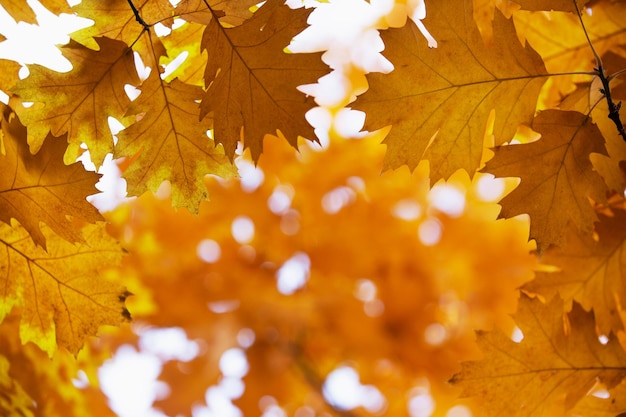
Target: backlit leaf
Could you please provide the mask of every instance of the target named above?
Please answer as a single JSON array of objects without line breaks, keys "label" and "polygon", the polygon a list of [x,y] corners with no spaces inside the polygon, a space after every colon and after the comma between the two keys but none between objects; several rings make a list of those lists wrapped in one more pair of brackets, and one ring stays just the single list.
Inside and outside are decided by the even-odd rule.
[{"label": "backlit leaf", "polygon": [[103,223],[83,226],[83,237],[89,244],[71,244],[62,239],[47,228],[42,227],[42,232],[48,244],[48,252],[34,245],[26,230],[17,225],[0,224],[0,286],[3,290],[3,302],[0,306],[0,319],[4,319],[12,309],[21,312],[20,336],[23,343],[32,341],[51,356],[60,347],[76,355],[88,337],[95,335],[101,325],[119,325],[131,318],[124,305],[127,292],[118,284],[108,281],[98,272],[120,262],[122,254],[121,247],[105,232]]},{"label": "backlit leaf", "polygon": [[263,149],[263,138],[265,134],[275,135],[278,128],[294,147],[300,135],[312,140],[316,139],[312,128],[306,121],[304,114],[315,105],[312,99],[297,91],[295,87],[314,82],[329,70],[317,54],[293,54],[283,52],[294,36],[305,28],[309,11],[302,9],[293,10],[282,4],[282,0],[270,0],[248,20],[240,26],[225,29],[214,18],[209,24],[204,34],[202,48],[208,52],[208,62],[205,73],[205,84],[207,88],[201,103],[201,116],[213,116],[216,142],[223,144],[227,155],[232,158],[243,128],[243,142],[245,148],[250,148],[253,159],[257,160]]},{"label": "backlit leaf", "polygon": [[510,217],[526,213],[531,216],[530,238],[537,240],[540,247],[546,248],[552,244],[559,245],[563,239],[563,231],[570,222],[580,231],[589,235],[596,217],[588,199],[602,202],[605,198],[606,186],[597,172],[593,170],[589,157],[591,153],[605,154],[604,140],[598,128],[581,113],[547,110],[538,114],[532,125],[533,129],[543,136],[538,141],[526,144],[501,146],[496,148],[494,158],[487,162],[484,170],[499,177],[521,177],[521,184],[501,201],[502,209],[501,216]]},{"label": "backlit leaf", "polygon": [[[137,158],[124,173],[130,194],[138,195],[147,190],[156,191],[163,181],[169,181],[172,185],[172,202],[177,207],[185,206],[195,212],[199,203],[207,195],[203,177],[209,173],[225,177],[234,175],[234,168],[224,153],[223,149],[208,137],[208,132],[212,127],[212,121],[209,117],[200,121],[198,101],[202,95],[202,89],[197,86],[189,85],[175,79],[170,84],[162,80],[158,71],[153,70],[148,78],[141,86],[141,94],[132,104],[128,113],[139,115],[138,121],[118,134],[119,141],[115,149],[115,157]],[[147,32],[142,35],[142,41],[149,45],[146,49],[152,49],[152,60],[146,63],[154,69],[163,51],[163,45],[153,33]]]},{"label": "backlit leaf", "polygon": [[519,123],[530,123],[534,114],[536,98],[545,79],[546,72],[540,57],[529,47],[524,48],[520,45],[512,22],[499,15],[494,21],[494,45],[490,48],[486,47],[473,20],[470,1],[465,1],[464,8],[453,2],[431,2],[428,6],[428,16],[424,21],[439,45],[436,49],[429,49],[424,38],[414,24],[410,23],[400,29],[390,29],[381,34],[387,48],[384,54],[396,68],[389,75],[373,74],[368,76],[370,89],[357,100],[354,107],[367,113],[365,129],[372,130],[392,125],[391,131],[384,142],[388,149],[385,161],[386,168],[396,168],[405,164],[413,170],[422,159],[429,159],[432,181],[448,177],[460,167],[472,173],[478,168],[489,113],[496,109],[494,133],[496,144],[511,140]]},{"label": "backlit leaf", "polygon": [[139,81],[136,73],[132,51],[124,43],[103,37],[97,39],[99,51],[89,49],[73,41],[63,48],[64,56],[72,62],[73,68],[69,73],[58,73],[44,67],[34,65],[30,67],[30,76],[16,84],[11,90],[24,102],[36,102],[32,107],[25,108],[20,105],[14,106],[22,123],[28,127],[28,142],[33,153],[38,152],[48,133],[59,137],[67,132],[70,146],[66,160],[73,163],[81,152],[79,147],[83,142],[87,144],[92,159],[97,166],[101,165],[106,154],[112,152],[113,142],[108,123],[108,117],[122,118],[126,111],[130,101],[124,90],[126,84],[137,85]]}]

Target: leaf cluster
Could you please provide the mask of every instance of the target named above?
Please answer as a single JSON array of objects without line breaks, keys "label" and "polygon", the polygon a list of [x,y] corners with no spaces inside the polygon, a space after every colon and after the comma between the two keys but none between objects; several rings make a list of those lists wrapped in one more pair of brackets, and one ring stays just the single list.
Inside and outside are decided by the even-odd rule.
[{"label": "leaf cluster", "polygon": [[[60,50],[73,67],[67,74],[29,64],[29,76],[20,80],[16,63],[3,60],[0,87],[10,99],[0,106],[0,340],[0,412],[10,415],[83,415],[90,409],[113,416],[98,385],[97,370],[124,343],[141,352],[149,330],[180,327],[199,350],[192,359],[163,358],[160,378],[171,390],[154,405],[169,415],[190,415],[193,403],[212,407],[209,393],[232,380],[222,363],[223,355],[237,351],[246,357],[243,392],[227,396],[246,416],[281,411],[290,415],[435,415],[472,410],[480,415],[550,416],[583,415],[613,416],[626,411],[626,283],[623,248],[626,237],[626,144],[619,110],[626,93],[621,77],[626,69],[626,9],[620,1],[549,0],[433,2],[414,1],[356,2],[351,7],[369,16],[360,36],[375,40],[365,48],[374,56],[370,61],[346,54],[342,44],[314,36],[335,5],[318,2],[312,9],[288,7],[282,0],[250,1],[85,0],[71,7],[61,0],[46,0],[43,5],[54,13],[72,12],[95,23],[75,33]],[[75,161],[86,150],[97,167],[112,153],[135,200],[104,216],[87,201],[100,177]],[[347,405],[328,392],[326,380],[337,369],[356,371],[370,401]],[[361,140],[348,140],[338,121],[356,109],[366,114]],[[305,120],[317,111],[328,116],[328,149],[315,149],[316,130]],[[34,23],[37,17],[19,1],[6,0],[1,5],[14,19]],[[328,101],[319,92],[333,75],[343,80],[344,95]],[[484,184],[507,189],[499,207],[479,192]],[[289,51],[307,36],[315,42],[307,53]],[[375,72],[372,62],[385,63],[388,73]],[[111,133],[112,118],[124,127],[118,134]],[[246,169],[258,182],[247,184]]]}]

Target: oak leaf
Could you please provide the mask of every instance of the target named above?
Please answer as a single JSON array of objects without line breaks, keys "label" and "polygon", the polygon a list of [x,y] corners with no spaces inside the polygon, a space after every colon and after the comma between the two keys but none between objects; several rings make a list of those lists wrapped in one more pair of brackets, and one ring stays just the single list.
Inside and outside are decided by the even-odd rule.
[{"label": "oak leaf", "polygon": [[594,171],[589,157],[591,153],[606,154],[603,137],[597,127],[585,115],[570,111],[547,110],[538,114],[532,125],[533,130],[541,134],[541,139],[531,143],[495,147],[495,155],[486,165],[483,170],[499,177],[521,177],[521,185],[499,202],[502,206],[501,217],[512,217],[524,213],[529,214],[531,219],[530,238],[537,240],[539,249],[553,245],[559,245],[563,239],[563,232],[570,221],[583,233],[590,234],[596,217],[593,209],[589,202],[589,198],[599,202],[605,199],[606,186],[598,173]]},{"label": "oak leaf", "polygon": [[80,146],[83,142],[87,144],[92,160],[97,166],[101,165],[106,154],[112,152],[113,140],[108,123],[108,117],[122,118],[130,101],[124,90],[126,84],[137,85],[139,81],[136,71],[132,51],[125,43],[103,37],[95,39],[100,48],[97,52],[72,41],[63,48],[64,55],[73,64],[73,69],[68,73],[59,73],[38,65],[30,66],[30,76],[18,83],[11,89],[25,102],[35,102],[33,106],[26,108],[20,105],[14,107],[20,119],[28,128],[28,142],[33,153],[38,152],[48,133],[59,137],[67,132],[69,145],[67,158],[67,162],[74,162],[81,152]]},{"label": "oak leaf", "polygon": [[84,242],[80,231],[75,228],[68,216],[92,222],[102,220],[102,217],[94,206],[87,202],[86,197],[97,192],[95,185],[100,175],[85,170],[81,163],[77,163],[67,166],[63,163],[63,155],[65,151],[65,144],[62,139],[49,136],[37,154],[33,155],[29,152],[26,140],[26,130],[9,107],[0,104],[2,113],[0,139],[1,148],[0,161],[2,168],[0,172],[0,221],[10,224],[11,217],[18,220],[31,236],[34,242],[45,249],[47,245],[40,223],[45,223],[62,238],[72,242]]},{"label": "oak leaf", "polygon": [[557,292],[565,302],[568,310],[572,308],[573,301],[579,302],[585,310],[593,310],[599,333],[607,335],[622,329],[622,323],[619,317],[615,297],[626,301],[626,277],[622,267],[626,261],[626,226],[626,211],[614,208],[612,217],[599,213],[599,221],[596,225],[597,240],[590,236],[578,234],[574,228],[570,227],[564,237],[562,247],[548,249],[542,262],[559,268],[558,272],[539,272],[535,280],[524,286],[530,291],[539,293],[547,297],[553,297]]},{"label": "oak leaf", "polygon": [[[209,117],[199,121],[199,108],[197,101],[202,97],[202,87],[186,84],[176,79],[169,83],[160,78],[159,71],[153,70],[140,87],[141,93],[128,109],[128,115],[140,115],[139,120],[118,134],[118,143],[115,148],[114,154],[116,158],[122,157],[137,158],[124,173],[124,177],[127,181],[129,193],[136,196],[147,190],[156,191],[164,180],[170,181],[172,188],[172,203],[177,207],[185,206],[193,211],[197,211],[198,203],[208,195],[202,178],[209,173],[225,177],[234,175],[235,170],[220,146],[216,146],[213,140],[208,137],[208,131],[213,127],[213,122]],[[151,60],[146,63],[153,68],[158,68],[159,57],[165,54],[162,42],[149,30],[142,35],[142,43],[147,44],[146,49],[152,51]]]},{"label": "oak leaf", "polygon": [[536,299],[522,296],[517,313],[514,317],[525,337],[518,344],[499,332],[479,333],[478,343],[485,356],[483,360],[463,363],[463,370],[453,378],[452,382],[461,386],[465,396],[477,396],[481,403],[482,416],[562,416],[587,394],[598,380],[609,389],[620,383],[626,374],[626,353],[614,338],[603,345],[599,342],[595,332],[595,325],[592,314],[575,305],[568,317],[564,320],[562,310],[562,301],[556,297],[546,306]]},{"label": "oak leaf", "polygon": [[104,267],[116,265],[121,261],[122,249],[106,232],[104,222],[93,225],[87,225],[82,229],[85,239],[89,244],[70,244],[48,229],[42,227],[42,232],[49,245],[48,253],[34,245],[25,229],[17,225],[0,224],[0,285],[3,289],[4,300],[0,308],[0,321],[13,309],[21,312],[20,336],[23,343],[32,341],[51,356],[59,346],[76,355],[87,338],[95,335],[101,325],[119,325],[131,318],[123,303],[128,293],[120,286],[98,274]]},{"label": "oak leaf", "polygon": [[201,103],[201,118],[209,114],[215,119],[215,141],[223,144],[227,155],[232,158],[243,129],[244,148],[250,148],[253,159],[257,160],[263,149],[263,138],[266,133],[275,135],[278,128],[292,145],[296,147],[298,135],[314,140],[315,136],[313,129],[305,120],[305,113],[315,106],[314,101],[296,90],[298,86],[314,82],[328,71],[328,67],[320,60],[320,54],[293,54],[283,52],[293,37],[306,27],[306,21],[310,11],[303,9],[292,10],[280,0],[268,0],[245,24],[232,28],[223,28],[215,18],[208,25],[203,38],[202,47],[209,54],[205,74],[205,84],[207,88]]},{"label": "oak leaf", "polygon": [[427,27],[439,44],[437,49],[429,49],[419,30],[412,22],[399,29],[389,29],[381,34],[387,48],[385,55],[396,68],[389,74],[372,74],[368,76],[370,89],[357,99],[353,108],[367,112],[365,129],[371,130],[392,124],[391,132],[384,141],[388,149],[385,161],[385,168],[396,168],[404,164],[413,170],[423,158],[430,161],[432,181],[448,177],[460,167],[474,173],[480,162],[487,120],[492,109],[496,109],[494,134],[497,145],[511,139],[519,123],[530,123],[534,114],[537,97],[545,79],[546,71],[538,54],[529,47],[522,47],[518,41],[513,22],[499,15],[494,21],[494,45],[490,48],[486,47],[473,20],[470,2],[465,0],[465,11],[461,13],[459,4],[451,2],[434,2],[428,5]]}]

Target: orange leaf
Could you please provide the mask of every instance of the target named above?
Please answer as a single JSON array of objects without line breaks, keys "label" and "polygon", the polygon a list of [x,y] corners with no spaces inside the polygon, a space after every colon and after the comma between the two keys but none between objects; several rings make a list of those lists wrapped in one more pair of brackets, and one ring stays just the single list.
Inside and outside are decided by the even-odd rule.
[{"label": "orange leaf", "polygon": [[590,234],[596,216],[589,202],[589,198],[599,202],[605,199],[606,186],[597,172],[593,170],[589,157],[591,153],[606,154],[603,137],[597,127],[584,115],[577,112],[567,112],[556,110],[547,110],[538,114],[533,123],[532,128],[542,135],[541,139],[532,143],[496,147],[494,158],[488,161],[483,171],[491,173],[499,177],[521,177],[521,184],[501,201],[502,208],[501,217],[512,217],[526,212],[531,218],[530,238],[537,240],[539,248],[546,248],[552,244],[559,245],[563,239],[563,231],[571,221],[582,233]]},{"label": "orange leaf", "polygon": [[562,416],[588,393],[598,380],[610,388],[620,383],[626,373],[626,354],[616,340],[610,340],[605,346],[599,342],[595,333],[593,316],[575,305],[568,318],[572,325],[569,331],[565,331],[561,300],[556,298],[546,306],[523,295],[515,318],[524,335],[523,341],[516,343],[498,332],[479,334],[478,343],[485,356],[483,360],[463,363],[463,371],[455,376],[451,382],[461,385],[466,396],[477,396],[481,403],[481,416],[538,416],[553,417]]},{"label": "orange leaf", "polygon": [[257,160],[263,149],[263,138],[265,134],[275,134],[279,128],[294,148],[300,135],[313,140],[315,136],[312,128],[305,120],[305,113],[315,106],[314,101],[296,90],[297,86],[313,82],[326,73],[329,69],[320,59],[320,54],[292,54],[283,52],[293,37],[306,27],[306,20],[310,11],[303,9],[293,10],[283,4],[282,0],[269,0],[248,20],[240,26],[226,29],[214,19],[208,25],[203,38],[202,48],[208,52],[208,62],[205,73],[205,83],[208,87],[201,104],[201,118],[209,114],[214,118],[216,142],[223,144],[227,155],[232,158],[243,127],[244,147],[250,148],[253,160]]}]

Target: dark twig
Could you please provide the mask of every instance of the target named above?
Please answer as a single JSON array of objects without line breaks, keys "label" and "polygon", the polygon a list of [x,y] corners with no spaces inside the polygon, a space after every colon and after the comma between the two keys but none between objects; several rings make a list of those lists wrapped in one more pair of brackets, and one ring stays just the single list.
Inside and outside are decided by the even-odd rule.
[{"label": "dark twig", "polygon": [[608,105],[609,113],[608,117],[614,122],[620,135],[626,142],[626,132],[622,123],[619,112],[621,107],[621,101],[616,104],[612,100],[610,88],[609,83],[609,78],[605,75],[603,66],[599,66],[596,70],[598,71],[598,75],[601,81],[603,86],[600,91],[606,99]]},{"label": "dark twig", "polygon": [[127,0],[135,16],[136,21],[143,26],[144,30],[150,29],[150,25],[145,22],[141,16],[138,9],[135,6],[132,1],[133,0]]},{"label": "dark twig", "polygon": [[596,67],[594,70],[602,83],[602,87],[600,90],[601,94],[605,97],[608,107],[609,113],[608,118],[610,118],[616,126],[619,134],[626,142],[626,132],[620,118],[619,111],[621,107],[621,102],[615,104],[612,99],[610,88],[610,81],[615,75],[607,77],[604,70],[600,56],[597,53],[589,37],[584,24],[581,13],[576,0],[573,0],[578,16],[580,22],[588,42],[596,61]]}]

